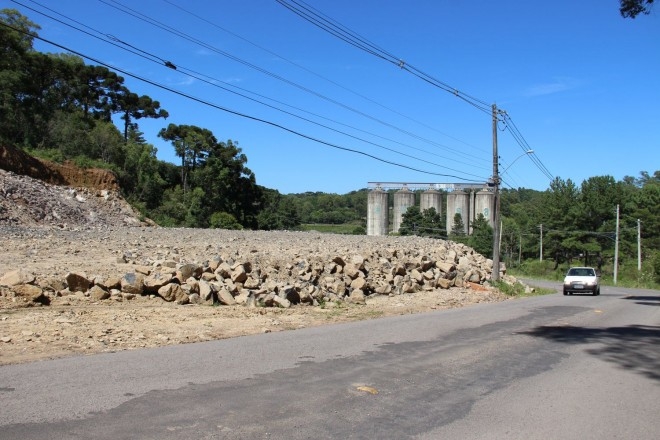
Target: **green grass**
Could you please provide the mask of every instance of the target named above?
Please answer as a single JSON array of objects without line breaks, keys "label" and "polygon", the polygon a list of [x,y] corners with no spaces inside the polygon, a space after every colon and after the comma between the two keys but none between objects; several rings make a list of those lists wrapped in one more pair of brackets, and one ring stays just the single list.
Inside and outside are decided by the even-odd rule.
[{"label": "green grass", "polygon": [[501,292],[506,295],[514,297],[526,297],[537,296],[556,293],[555,289],[542,288],[534,286],[529,286],[533,288],[533,291],[527,293],[524,285],[519,283],[512,285],[500,280],[492,282],[492,285],[496,288]]},{"label": "green grass", "polygon": [[[584,263],[575,260],[572,265],[566,263],[560,264],[556,271],[554,268],[554,262],[547,260],[542,261],[534,260],[529,260],[524,262],[519,266],[514,268],[510,267],[507,268],[507,273],[516,277],[522,278],[541,279],[553,281],[562,282],[570,266],[579,266]],[[631,260],[621,262],[618,269],[616,285],[622,287],[639,288],[660,290],[660,284],[655,281],[655,274],[652,265],[650,261],[643,262],[641,271],[637,270],[637,262]],[[601,284],[604,285],[614,286],[613,268],[611,264],[609,266],[603,267],[601,275]]]},{"label": "green grass", "polygon": [[352,223],[347,223],[343,224],[303,224],[299,226],[299,230],[306,231],[316,231],[322,233],[345,234],[351,235],[356,233],[356,228],[362,227],[358,224]]}]

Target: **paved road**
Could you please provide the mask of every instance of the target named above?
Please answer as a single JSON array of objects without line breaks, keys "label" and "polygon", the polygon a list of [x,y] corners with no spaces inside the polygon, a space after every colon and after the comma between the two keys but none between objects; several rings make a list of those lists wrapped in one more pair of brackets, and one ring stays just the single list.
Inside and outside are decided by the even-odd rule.
[{"label": "paved road", "polygon": [[657,439],[660,433],[660,292],[603,287],[601,297],[554,295],[458,309],[180,346],[55,360],[0,368],[0,439],[423,439]]}]

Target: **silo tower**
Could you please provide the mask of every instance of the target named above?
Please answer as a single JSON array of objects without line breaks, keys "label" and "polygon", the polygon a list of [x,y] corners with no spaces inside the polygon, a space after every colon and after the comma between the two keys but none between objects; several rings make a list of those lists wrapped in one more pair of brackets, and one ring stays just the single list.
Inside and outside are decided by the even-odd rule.
[{"label": "silo tower", "polygon": [[379,187],[377,187],[368,193],[367,229],[367,235],[372,236],[383,236],[388,234],[389,221],[388,198],[388,193]]},{"label": "silo tower", "polygon": [[467,234],[470,220],[470,213],[469,204],[470,198],[469,194],[463,191],[453,191],[447,195],[447,207],[446,222],[447,234],[451,233],[454,222],[455,214],[460,214],[464,227],[464,233]]},{"label": "silo tower", "polygon": [[407,212],[408,208],[415,205],[415,194],[406,187],[404,186],[401,190],[397,191],[394,195],[394,202],[393,225],[393,232],[398,234],[402,221],[403,214]]}]

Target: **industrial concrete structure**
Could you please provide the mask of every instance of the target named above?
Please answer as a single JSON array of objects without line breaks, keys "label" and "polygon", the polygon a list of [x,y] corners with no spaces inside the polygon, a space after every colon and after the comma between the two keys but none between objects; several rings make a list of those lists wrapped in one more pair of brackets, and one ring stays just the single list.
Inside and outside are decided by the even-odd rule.
[{"label": "industrial concrete structure", "polygon": [[460,214],[463,225],[463,231],[466,235],[469,233],[470,209],[471,204],[470,201],[472,192],[467,192],[463,190],[458,190],[447,194],[446,226],[447,234],[451,233],[454,225],[456,214]]},{"label": "industrial concrete structure", "polygon": [[420,211],[424,211],[433,207],[440,216],[443,212],[442,207],[442,194],[440,191],[433,189],[429,189],[420,194]]},{"label": "industrial concrete structure", "polygon": [[475,208],[471,212],[471,216],[470,223],[472,223],[481,213],[492,227],[494,223],[494,194],[492,191],[482,190],[472,194],[474,194],[474,203],[471,205]]},{"label": "industrial concrete structure", "polygon": [[393,213],[393,228],[392,232],[398,233],[403,219],[403,215],[407,212],[408,208],[415,205],[415,193],[411,191],[405,186],[394,194]]},{"label": "industrial concrete structure", "polygon": [[372,236],[381,236],[389,234],[389,216],[388,193],[381,188],[375,188],[368,193],[367,229],[367,235]]},{"label": "industrial concrete structure", "polygon": [[446,220],[446,233],[450,233],[454,224],[454,217],[457,213],[461,215],[466,235],[471,233],[470,225],[479,214],[483,214],[492,227],[494,223],[494,195],[492,190],[485,184],[437,183],[421,183],[369,182],[370,191],[368,197],[367,222],[367,235],[386,235],[390,232],[388,228],[390,216],[388,190],[398,189],[393,196],[392,229],[393,234],[399,232],[403,217],[409,207],[415,205],[415,191],[420,191],[420,212],[433,207],[437,213],[442,215],[443,211],[442,206],[444,197],[446,201],[446,207],[444,211]]}]

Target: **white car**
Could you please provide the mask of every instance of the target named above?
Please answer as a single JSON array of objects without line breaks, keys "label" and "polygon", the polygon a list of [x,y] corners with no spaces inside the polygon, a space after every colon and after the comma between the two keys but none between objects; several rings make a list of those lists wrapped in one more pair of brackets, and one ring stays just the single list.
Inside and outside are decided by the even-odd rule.
[{"label": "white car", "polygon": [[568,271],[563,284],[563,294],[566,295],[574,293],[590,293],[595,296],[600,294],[600,278],[595,269],[591,267],[571,267]]}]

